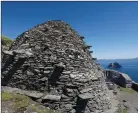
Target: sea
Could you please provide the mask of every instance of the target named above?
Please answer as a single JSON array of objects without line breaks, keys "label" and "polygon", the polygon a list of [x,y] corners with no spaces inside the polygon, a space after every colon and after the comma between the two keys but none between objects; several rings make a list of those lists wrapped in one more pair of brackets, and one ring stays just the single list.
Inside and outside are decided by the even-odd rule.
[{"label": "sea", "polygon": [[108,69],[108,65],[111,63],[114,63],[115,61],[119,63],[122,67],[118,69],[113,69],[119,71],[120,72],[128,74],[130,78],[134,81],[138,83],[138,58],[133,58],[135,59],[121,59],[107,60],[108,59],[104,60],[106,59],[102,60],[97,60],[97,64],[98,62],[104,69]]}]

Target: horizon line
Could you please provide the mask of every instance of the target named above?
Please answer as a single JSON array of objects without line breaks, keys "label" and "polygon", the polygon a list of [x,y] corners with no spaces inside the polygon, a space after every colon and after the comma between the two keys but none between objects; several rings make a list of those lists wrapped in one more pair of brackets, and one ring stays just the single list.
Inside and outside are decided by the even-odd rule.
[{"label": "horizon line", "polygon": [[138,59],[138,57],[133,57],[135,58],[116,58],[118,59],[114,58],[107,58],[103,59],[105,58],[102,59],[98,59],[97,57],[97,60],[119,60],[132,59]]}]

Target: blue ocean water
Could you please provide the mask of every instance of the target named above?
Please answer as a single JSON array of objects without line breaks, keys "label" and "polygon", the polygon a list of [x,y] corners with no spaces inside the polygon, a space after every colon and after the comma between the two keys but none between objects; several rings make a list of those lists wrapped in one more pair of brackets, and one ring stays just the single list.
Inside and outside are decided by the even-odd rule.
[{"label": "blue ocean water", "polygon": [[120,72],[122,72],[128,74],[132,80],[138,83],[138,58],[135,59],[124,59],[120,60],[122,59],[118,60],[100,60],[96,61],[105,69],[109,69],[108,68],[109,63],[112,63],[116,61],[117,62],[122,65],[122,67],[118,69],[114,69]]}]

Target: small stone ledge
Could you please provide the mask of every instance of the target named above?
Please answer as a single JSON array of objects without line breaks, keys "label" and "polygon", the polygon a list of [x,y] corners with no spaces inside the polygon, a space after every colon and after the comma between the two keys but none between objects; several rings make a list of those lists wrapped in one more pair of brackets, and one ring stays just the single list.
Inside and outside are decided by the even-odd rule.
[{"label": "small stone ledge", "polygon": [[46,95],[41,99],[44,100],[49,100],[56,101],[60,101],[61,97],[62,96],[52,95]]},{"label": "small stone ledge", "polygon": [[3,51],[3,53],[7,55],[11,55],[12,56],[13,55],[13,51]]}]

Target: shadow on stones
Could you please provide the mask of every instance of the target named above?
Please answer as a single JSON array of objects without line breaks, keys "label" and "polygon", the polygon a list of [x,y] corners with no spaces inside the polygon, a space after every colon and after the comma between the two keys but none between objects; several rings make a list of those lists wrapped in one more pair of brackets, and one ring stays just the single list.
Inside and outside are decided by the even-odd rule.
[{"label": "shadow on stones", "polygon": [[42,49],[42,53],[43,52],[49,49],[49,46],[45,45],[46,46]]},{"label": "shadow on stones", "polygon": [[28,70],[29,66],[30,65],[25,65],[22,71],[24,73]]},{"label": "shadow on stones", "polygon": [[9,65],[10,64],[14,61],[14,56],[8,56],[4,55],[4,57],[8,57],[6,58],[7,60],[2,69],[1,68],[1,72],[5,71],[5,70]]},{"label": "shadow on stones", "polygon": [[77,99],[77,103],[75,109],[76,109],[76,113],[84,113],[85,111],[86,105],[87,107],[88,99],[82,99],[78,97]]},{"label": "shadow on stones", "polygon": [[2,85],[4,86],[7,85],[8,82],[12,77],[16,71],[18,69],[23,65],[26,60],[26,58],[19,58],[19,59],[12,67],[8,72],[5,76],[4,74],[4,77],[2,81]]},{"label": "shadow on stones", "polygon": [[[55,66],[55,68],[52,74],[51,75],[51,76],[48,81],[48,85],[50,88],[50,84],[52,86],[57,86],[57,83],[56,83],[61,75],[61,73],[62,73],[64,68],[62,67]],[[48,89],[50,90],[49,87]]]}]

